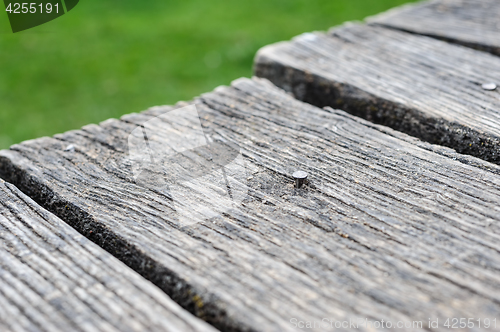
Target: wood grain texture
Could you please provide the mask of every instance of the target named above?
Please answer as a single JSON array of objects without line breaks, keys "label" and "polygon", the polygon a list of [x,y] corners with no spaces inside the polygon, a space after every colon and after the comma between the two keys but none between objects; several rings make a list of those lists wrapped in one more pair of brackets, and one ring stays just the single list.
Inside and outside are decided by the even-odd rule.
[{"label": "wood grain texture", "polygon": [[52,214],[43,209],[12,185],[0,180],[0,332],[21,331],[48,331],[52,332],[85,331],[207,331],[217,330],[187,312],[166,296],[163,292],[112,256],[85,238]]},{"label": "wood grain texture", "polygon": [[265,47],[258,52],[255,62],[255,72],[257,76],[267,78],[277,85],[294,94],[297,98],[318,106],[329,106],[336,107],[379,124],[383,124],[429,142],[450,147],[461,153],[472,155],[496,163],[500,163],[500,90],[484,91],[480,84],[497,81],[500,76],[500,58],[489,54],[450,44],[427,37],[419,36],[380,27],[350,24],[331,30],[329,34],[317,33],[304,34],[289,42],[283,42]]},{"label": "wood grain texture", "polygon": [[410,32],[429,36],[492,53],[500,56],[500,2],[496,0],[433,0],[415,4],[411,4],[396,8],[368,19],[369,24],[375,24]]},{"label": "wood grain texture", "polygon": [[[176,119],[154,118],[171,112],[172,107],[159,107],[56,136],[25,142],[0,153],[0,174],[97,243],[164,290],[178,303],[222,330],[229,331],[295,331],[292,319],[308,321],[359,319],[401,321],[422,320],[426,330],[428,317],[498,317],[500,312],[500,184],[499,167],[475,158],[458,154],[450,149],[429,144],[387,128],[375,125],[338,110],[326,111],[301,102],[262,79],[239,79],[230,87],[222,87],[195,100],[205,135],[220,144],[238,144],[245,158],[248,177],[238,185],[248,189],[248,196],[239,204],[210,219],[200,219],[187,226],[179,224],[171,193],[135,183],[126,139],[137,127],[153,119],[158,128],[151,140],[163,141],[165,148],[171,143],[161,125]],[[204,189],[185,185],[183,205],[205,204]],[[291,174],[298,169],[309,173],[309,185],[296,190]],[[214,159],[210,155],[199,152],[185,155],[193,165]],[[190,141],[190,127],[178,126],[176,131]],[[214,182],[214,189],[224,191],[224,186]],[[74,151],[64,151],[68,145],[74,145]],[[360,325],[360,331],[373,330]]]}]

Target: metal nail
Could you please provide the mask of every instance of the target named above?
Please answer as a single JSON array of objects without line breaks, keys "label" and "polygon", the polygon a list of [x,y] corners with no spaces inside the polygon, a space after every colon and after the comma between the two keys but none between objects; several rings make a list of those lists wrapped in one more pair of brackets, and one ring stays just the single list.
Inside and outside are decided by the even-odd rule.
[{"label": "metal nail", "polygon": [[302,171],[297,171],[293,173],[293,176],[295,180],[295,186],[296,188],[300,188],[305,182],[307,178],[308,174],[306,172]]},{"label": "metal nail", "polygon": [[64,150],[64,151],[68,151],[71,152],[75,151],[75,146],[71,144],[67,146]]},{"label": "metal nail", "polygon": [[498,86],[494,83],[486,83],[481,85],[484,90],[491,91],[495,90],[497,87]]}]

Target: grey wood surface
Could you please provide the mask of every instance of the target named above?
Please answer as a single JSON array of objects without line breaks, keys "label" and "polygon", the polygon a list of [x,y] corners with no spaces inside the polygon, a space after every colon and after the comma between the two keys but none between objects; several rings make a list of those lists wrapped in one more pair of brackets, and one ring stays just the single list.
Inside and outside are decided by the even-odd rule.
[{"label": "grey wood surface", "polygon": [[500,56],[500,1],[496,0],[433,0],[398,7],[368,19],[369,24],[377,24],[414,33],[430,36],[495,54]]},{"label": "grey wood surface", "polygon": [[[190,124],[169,115],[172,110],[189,104],[181,103],[175,107],[159,107],[62,134],[22,143],[0,153],[0,174],[91,239],[167,292],[175,301],[220,329],[227,331],[295,331],[294,322],[360,319],[397,322],[422,321],[425,330],[429,318],[439,318],[442,331],[444,319],[449,317],[498,318],[500,313],[500,184],[499,167],[475,158],[458,154],[447,148],[435,146],[337,110],[323,110],[301,102],[262,79],[239,79],[230,87],[221,87],[195,100],[204,134],[215,145],[212,154],[202,150],[185,151],[165,167],[166,172],[182,172],[183,167],[194,174],[216,160],[232,160],[226,155],[237,149],[216,149],[221,146],[239,146],[246,163],[244,177],[228,174],[226,183],[208,178],[209,185],[194,181],[177,184],[175,195],[167,174],[168,191],[160,178],[139,181],[134,178],[134,164],[129,155],[130,134],[142,129],[155,128],[149,135],[149,147],[160,146],[166,150],[181,137],[187,142],[197,139]],[[231,206],[219,206],[223,200],[209,201],[212,193],[229,191],[227,181],[233,188],[248,190],[245,197]],[[198,210],[199,205],[208,209],[220,208],[220,213],[210,218],[194,217],[189,225],[180,222],[180,211]],[[308,172],[309,184],[296,190],[291,174],[298,169]],[[360,332],[374,329],[359,324]]]},{"label": "grey wood surface", "polygon": [[283,42],[264,47],[258,52],[255,62],[255,74],[267,78],[277,85],[294,94],[297,98],[319,106],[327,105],[341,109],[379,124],[383,124],[430,142],[454,148],[459,152],[472,155],[500,164],[500,87],[495,91],[484,91],[481,84],[496,81],[500,78],[500,58],[492,55],[427,37],[415,35],[381,27],[352,24],[347,24],[326,33],[309,33],[298,36],[290,42]]},{"label": "grey wood surface", "polygon": [[190,314],[170,299],[158,288],[143,278],[112,256],[88,240],[62,221],[39,206],[12,185],[0,180],[0,332],[21,331],[48,331],[52,332],[87,331],[216,331],[214,328]]}]

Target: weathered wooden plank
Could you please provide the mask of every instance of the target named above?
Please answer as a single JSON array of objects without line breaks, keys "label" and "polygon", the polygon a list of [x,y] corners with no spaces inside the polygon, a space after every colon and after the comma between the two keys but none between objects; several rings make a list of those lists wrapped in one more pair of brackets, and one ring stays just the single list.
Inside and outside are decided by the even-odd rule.
[{"label": "weathered wooden plank", "polygon": [[500,1],[496,0],[434,0],[414,4],[410,4],[398,7],[368,19],[368,22],[414,33],[425,35],[460,44],[480,50],[500,55]]},{"label": "weathered wooden plank", "polygon": [[[153,157],[162,162],[162,153],[180,144],[198,142],[196,124],[188,122],[190,111],[180,111],[171,116],[172,107],[159,107],[56,136],[25,142],[0,153],[0,173],[87,236],[159,286],[180,304],[222,329],[232,331],[295,331],[294,319],[305,321],[364,319],[397,322],[422,321],[425,330],[429,318],[441,318],[440,331],[445,317],[498,317],[500,310],[500,184],[499,167],[472,157],[460,155],[447,148],[433,146],[390,129],[372,124],[341,111],[325,111],[301,102],[264,80],[241,79],[195,100],[205,138],[214,144],[212,154],[199,148],[176,154],[157,174],[169,174],[164,177],[134,178],[135,159],[128,155],[131,140],[130,135],[144,130],[148,139],[142,151],[154,150]],[[179,183],[169,181],[177,176],[210,174],[210,162],[233,159],[236,148],[222,149],[223,145],[240,147],[246,163],[244,177],[233,174],[228,166],[226,183],[207,176],[208,184],[201,178]],[[295,190],[292,174],[297,168],[309,173],[309,185]],[[233,198],[248,190],[243,200],[234,199],[232,207],[224,198],[213,200],[209,196],[227,192],[229,181]],[[207,219],[195,215],[200,206],[218,213]],[[179,214],[186,212],[190,218],[188,223]],[[359,330],[373,330],[360,324]]]},{"label": "weathered wooden plank", "polygon": [[21,331],[179,331],[216,331],[215,329],[187,312],[166,296],[163,292],[119,261],[85,238],[59,219],[39,206],[12,185],[0,180],[0,332]]},{"label": "weathered wooden plank", "polygon": [[386,125],[432,143],[451,147],[461,153],[472,155],[496,163],[500,163],[500,90],[486,92],[482,87],[482,83],[495,82],[500,76],[500,58],[460,46],[453,45],[427,37],[414,35],[380,27],[349,24],[333,30],[328,34],[314,33],[301,35],[290,42],[283,42],[265,47],[257,53],[255,65],[255,75],[267,78],[277,85],[294,94],[297,98],[319,106],[332,106],[380,124]]}]

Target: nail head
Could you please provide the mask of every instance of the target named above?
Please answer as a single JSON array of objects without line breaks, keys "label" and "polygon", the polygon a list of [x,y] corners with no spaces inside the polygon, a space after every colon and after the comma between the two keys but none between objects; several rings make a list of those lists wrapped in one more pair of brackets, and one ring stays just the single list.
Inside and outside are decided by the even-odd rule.
[{"label": "nail head", "polygon": [[305,182],[307,178],[308,174],[306,172],[302,171],[297,171],[293,173],[293,176],[295,180],[296,184],[295,183],[296,188],[300,188]]},{"label": "nail head", "polygon": [[75,149],[74,145],[70,144],[72,145],[68,145],[64,150],[64,151],[68,151],[73,152]]},{"label": "nail head", "polygon": [[494,83],[486,83],[481,85],[484,90],[491,91],[495,90],[497,87],[498,86]]}]

